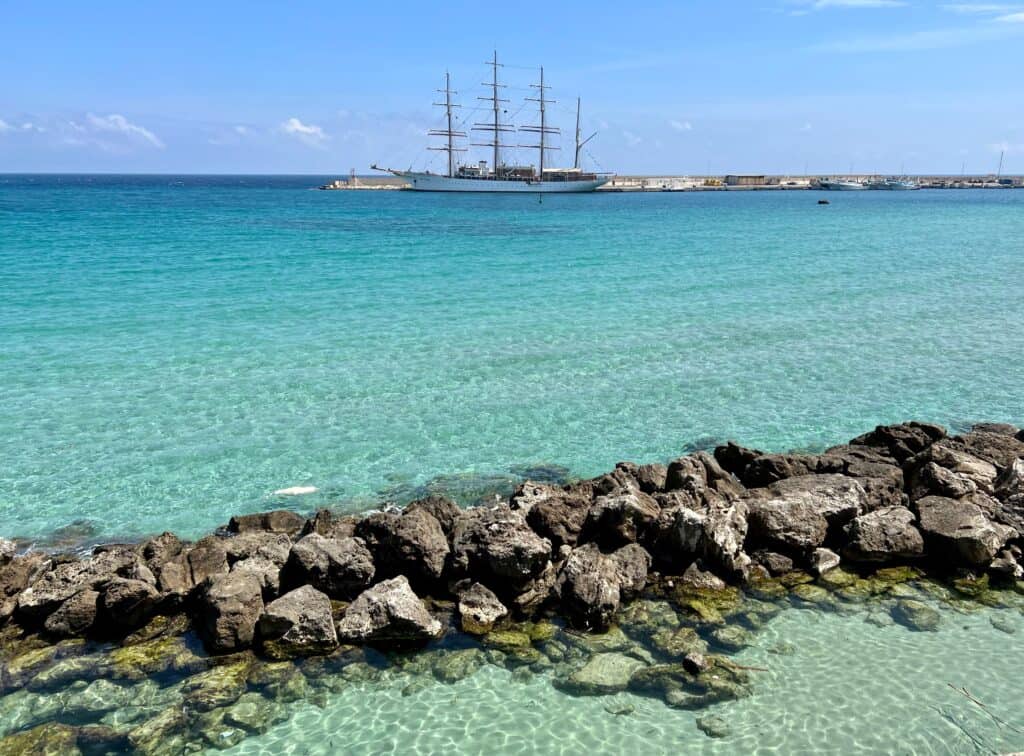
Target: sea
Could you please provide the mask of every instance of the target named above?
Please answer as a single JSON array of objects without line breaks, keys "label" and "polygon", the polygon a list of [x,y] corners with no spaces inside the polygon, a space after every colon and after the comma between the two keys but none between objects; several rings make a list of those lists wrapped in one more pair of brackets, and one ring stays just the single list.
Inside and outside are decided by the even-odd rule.
[{"label": "sea", "polygon": [[[0,535],[29,546],[77,548],[171,531],[198,538],[236,514],[271,509],[363,511],[438,491],[469,505],[501,495],[524,478],[559,480],[600,474],[621,460],[662,461],[732,439],[765,450],[821,450],[883,424],[918,418],[962,431],[980,420],[1024,424],[1024,190],[828,193],[789,191],[483,196],[380,191],[315,191],[329,176],[0,175]],[[985,753],[1024,748],[1021,676],[1006,673],[1021,651],[1022,609],[999,607],[969,612],[945,608],[939,632],[919,633],[845,612],[793,609],[777,616],[741,658],[766,669],[758,696],[720,706],[733,735],[712,740],[694,726],[694,715],[628,693],[613,714],[608,699],[567,697],[539,675],[526,681],[491,665],[455,685],[433,684],[411,697],[404,682],[356,683],[327,702],[294,701],[287,720],[232,747],[243,753],[673,753],[684,752]],[[768,656],[780,638],[797,646],[794,655]]]}]

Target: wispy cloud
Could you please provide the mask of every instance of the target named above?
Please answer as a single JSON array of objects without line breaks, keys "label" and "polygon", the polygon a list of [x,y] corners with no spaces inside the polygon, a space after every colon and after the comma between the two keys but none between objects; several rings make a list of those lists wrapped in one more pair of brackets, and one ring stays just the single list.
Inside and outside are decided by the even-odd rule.
[{"label": "wispy cloud", "polygon": [[905,6],[909,4],[903,0],[788,0],[787,4],[791,7],[789,14],[795,16],[807,15],[812,12],[835,8],[844,9],[865,9],[896,8]]},{"label": "wispy cloud", "polygon": [[942,9],[949,12],[964,15],[989,15],[1006,14],[1023,8],[1019,5],[991,3],[953,3],[941,5]]},{"label": "wispy cloud", "polygon": [[808,132],[812,130],[812,123],[808,122],[804,124],[799,128],[799,131],[804,132]]},{"label": "wispy cloud", "polygon": [[999,25],[987,24],[964,27],[926,30],[897,34],[868,36],[829,41],[813,45],[809,49],[814,52],[859,54],[864,53],[911,52],[962,47],[974,44],[997,41],[1015,36],[1024,31],[1024,23],[1019,29],[1008,23]]},{"label": "wispy cloud", "polygon": [[1011,13],[999,16],[995,20],[996,22],[1003,23],[1024,23],[1024,10],[1019,12]]},{"label": "wispy cloud", "polygon": [[112,114],[105,116],[98,116],[89,112],[86,118],[88,125],[96,131],[123,135],[137,141],[145,142],[158,149],[164,149],[165,145],[161,139],[148,129],[128,121],[122,114]]},{"label": "wispy cloud", "polygon": [[13,127],[12,127],[2,119],[0,119],[0,133],[1,133],[13,130]]},{"label": "wispy cloud", "polygon": [[320,126],[312,124],[304,124],[297,117],[292,117],[281,124],[280,129],[283,133],[298,139],[309,146],[316,147],[322,147],[325,141],[330,138]]},{"label": "wispy cloud", "polygon": [[623,130],[622,135],[629,147],[635,147],[639,145],[643,142],[643,138],[628,130]]},{"label": "wispy cloud", "polygon": [[693,127],[689,121],[669,120],[669,124],[672,129],[679,132],[691,131]]}]

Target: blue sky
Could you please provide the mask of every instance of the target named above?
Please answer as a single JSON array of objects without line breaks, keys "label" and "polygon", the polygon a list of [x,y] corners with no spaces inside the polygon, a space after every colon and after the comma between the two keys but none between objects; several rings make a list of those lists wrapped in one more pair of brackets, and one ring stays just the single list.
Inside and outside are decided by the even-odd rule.
[{"label": "blue sky", "polygon": [[[583,96],[585,129],[599,132],[588,148],[588,165],[621,173],[786,172],[938,172],[992,172],[1005,149],[1005,172],[1024,172],[1024,3],[942,3],[913,0],[773,0],[642,3],[548,2],[491,3],[349,2],[67,2],[0,0],[0,172],[67,171],[343,174],[376,162],[399,167],[440,167],[441,154],[426,152],[426,129],[441,124],[431,103],[448,67],[470,118],[487,71],[483,63],[495,48],[509,66],[504,70],[513,113],[540,63],[559,103],[551,113],[570,134],[574,97]],[[553,162],[572,159],[566,149]]]}]

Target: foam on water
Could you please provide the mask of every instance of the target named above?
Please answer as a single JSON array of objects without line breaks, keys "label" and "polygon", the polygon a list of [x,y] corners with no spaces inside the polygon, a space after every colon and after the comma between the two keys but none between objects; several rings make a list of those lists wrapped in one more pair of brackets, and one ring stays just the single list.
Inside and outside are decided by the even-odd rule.
[{"label": "foam on water", "polygon": [[[1024,192],[872,192],[834,198],[825,209],[807,192],[655,194],[535,198],[305,191],[319,179],[0,177],[0,517],[5,535],[37,538],[86,516],[96,538],[141,535],[169,529],[196,536],[242,512],[284,505],[307,510],[326,504],[365,508],[386,491],[412,491],[438,476],[507,478],[513,466],[561,464],[577,475],[596,475],[623,458],[655,460],[730,437],[765,448],[818,447],[840,442],[877,424],[914,417],[961,426],[978,419],[1022,422],[1019,361],[1024,349],[1024,211]],[[292,486],[316,486],[320,492],[293,499],[273,493]]]}]

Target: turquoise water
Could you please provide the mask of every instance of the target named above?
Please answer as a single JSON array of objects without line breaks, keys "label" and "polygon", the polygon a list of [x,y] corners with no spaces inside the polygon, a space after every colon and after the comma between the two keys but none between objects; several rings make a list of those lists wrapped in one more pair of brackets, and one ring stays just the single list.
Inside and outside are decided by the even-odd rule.
[{"label": "turquoise water", "polygon": [[[780,192],[511,197],[440,196],[393,192],[315,192],[315,178],[0,177],[0,519],[5,534],[36,538],[84,518],[93,538],[132,536],[172,529],[195,536],[239,513],[285,504],[305,511],[326,503],[355,508],[410,493],[438,476],[507,476],[522,465],[560,464],[576,475],[595,475],[622,458],[658,459],[729,437],[766,448],[817,447],[842,441],[879,423],[917,417],[958,427],[979,419],[1024,422],[1020,391],[1024,330],[1024,191],[963,191],[832,195],[829,207],[818,207],[814,192]],[[272,492],[299,484],[321,489],[311,496],[283,498]]]}]

